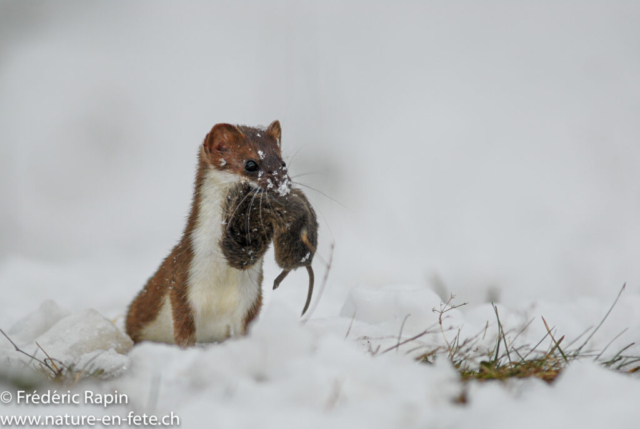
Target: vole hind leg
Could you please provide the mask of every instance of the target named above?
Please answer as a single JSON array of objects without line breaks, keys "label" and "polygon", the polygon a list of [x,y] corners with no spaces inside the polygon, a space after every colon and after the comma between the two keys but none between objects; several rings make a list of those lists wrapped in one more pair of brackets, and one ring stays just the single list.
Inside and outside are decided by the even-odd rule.
[{"label": "vole hind leg", "polygon": [[274,281],[273,290],[277,289],[282,281],[285,279],[290,272],[290,270],[286,270],[286,269],[279,274]]}]

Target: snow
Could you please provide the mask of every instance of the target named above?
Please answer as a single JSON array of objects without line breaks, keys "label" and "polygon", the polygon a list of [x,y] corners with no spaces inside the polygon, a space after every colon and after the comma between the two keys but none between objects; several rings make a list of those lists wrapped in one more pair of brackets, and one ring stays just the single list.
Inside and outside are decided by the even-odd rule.
[{"label": "snow", "polygon": [[[90,364],[92,369],[104,369],[106,380],[85,382],[71,391],[124,392],[131,401],[118,412],[125,415],[128,410],[143,410],[161,416],[173,412],[181,418],[182,427],[198,427],[203,421],[214,427],[244,428],[259,425],[263,427],[399,427],[532,427],[561,424],[572,427],[601,427],[605,422],[619,428],[634,428],[639,414],[634,401],[640,391],[640,379],[612,371],[589,359],[572,363],[552,387],[536,379],[479,384],[473,381],[467,388],[468,403],[464,406],[453,403],[464,389],[458,375],[447,359],[440,357],[432,365],[414,362],[416,345],[427,348],[444,345],[444,334],[450,342],[461,327],[461,341],[488,326],[485,339],[477,345],[490,351],[495,344],[497,329],[493,309],[487,303],[446,312],[445,327],[397,348],[397,344],[439,323],[437,310],[444,304],[437,295],[423,286],[393,285],[385,287],[357,287],[348,294],[339,313],[302,322],[298,319],[296,295],[273,292],[266,307],[246,337],[184,350],[167,344],[145,343],[133,347],[111,322],[92,309],[70,314],[52,301],[45,301],[39,309],[15,324],[9,332],[30,350],[35,339],[49,354],[80,366]],[[502,322],[511,339],[531,317],[538,319],[517,338],[524,345],[542,338],[540,315],[544,315],[569,342],[603,317],[611,304],[585,298],[560,309],[540,302],[526,303],[521,307],[498,306]],[[610,357],[631,341],[640,342],[640,295],[624,295],[596,336],[589,342],[588,349],[601,349],[622,329],[629,328],[613,345]],[[5,343],[0,352],[12,359],[22,359]],[[99,413],[94,407],[80,405],[72,413]],[[335,290],[328,289],[325,299],[333,303],[340,299]],[[3,412],[26,413],[25,408],[9,404]],[[48,414],[47,408],[27,407],[29,413]],[[159,391],[152,407],[148,401],[155,388]],[[540,349],[547,350],[550,344],[547,340]],[[628,352],[640,353],[636,345]],[[599,405],[585,408],[585,403]]]},{"label": "snow", "polygon": [[513,392],[506,391],[494,384],[474,385],[470,394],[476,398],[476,403],[470,405],[469,418],[481,423],[483,427],[503,427],[536,428],[543,426],[589,428],[610,427],[632,428],[637,426],[638,412],[629,408],[628,398],[640,394],[640,387],[638,381],[625,375],[613,373],[591,362],[582,362],[573,365],[566,370],[552,387],[540,381],[528,381],[519,386],[513,386]]},{"label": "snow", "polygon": [[291,181],[287,178],[283,179],[285,180],[280,181],[280,182],[276,191],[280,196],[285,196],[289,194],[291,190],[291,185],[292,185]]},{"label": "snow", "polygon": [[[434,292],[424,287],[405,285],[389,286],[381,288],[359,287],[351,290],[345,303],[340,312],[340,316],[348,318],[353,317],[357,320],[376,325],[387,325],[391,331],[397,328],[405,317],[409,314],[405,326],[405,332],[417,332],[423,330],[437,321],[437,316],[431,310],[440,306],[441,300]],[[453,318],[459,321],[459,312],[455,312]]]},{"label": "snow", "polygon": [[[477,354],[494,348],[497,330],[493,300],[509,338],[518,346],[535,344],[547,333],[541,316],[567,345],[603,319],[624,281],[628,286],[606,321],[585,347],[607,361],[632,342],[624,354],[640,356],[640,238],[638,82],[640,67],[637,4],[595,3],[461,5],[425,2],[372,6],[365,2],[249,4],[203,2],[157,5],[141,0],[119,10],[106,2],[41,3],[36,7],[1,5],[0,131],[0,326],[19,346],[43,359],[36,342],[50,355],[76,367],[102,370],[102,376],[67,387],[73,391],[126,392],[131,404],[107,408],[83,406],[29,407],[0,403],[0,414],[171,412],[182,417],[182,427],[319,427],[422,428],[637,427],[640,381],[637,374],[620,374],[588,359],[573,362],[552,386],[533,379],[468,385],[468,404],[452,403],[463,387],[446,358],[427,365],[412,360],[421,352],[479,335]],[[191,199],[197,148],[215,122],[258,124],[277,119],[283,124],[282,150],[293,180],[318,189],[340,203],[296,183],[286,185],[302,188],[320,215],[320,244],[313,262],[319,289],[332,242],[336,248],[324,295],[308,322],[296,318],[307,292],[307,274],[294,271],[275,293],[269,286],[279,272],[271,251],[265,256],[264,310],[247,337],[185,350],[157,343],[133,346],[122,333],[126,307],[179,238]],[[42,383],[42,377],[24,368],[25,358],[0,336],[0,391],[14,391],[16,383]],[[461,307],[446,313],[440,328],[439,311],[452,292]]]}]

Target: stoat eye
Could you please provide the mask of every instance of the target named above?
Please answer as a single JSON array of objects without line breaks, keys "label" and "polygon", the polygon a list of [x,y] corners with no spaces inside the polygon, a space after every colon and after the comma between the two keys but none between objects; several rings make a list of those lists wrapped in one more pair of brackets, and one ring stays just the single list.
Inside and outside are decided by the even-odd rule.
[{"label": "stoat eye", "polygon": [[282,168],[286,168],[286,162],[284,161],[282,161]]},{"label": "stoat eye", "polygon": [[256,172],[259,168],[258,164],[254,161],[250,160],[246,162],[244,167],[247,172]]}]

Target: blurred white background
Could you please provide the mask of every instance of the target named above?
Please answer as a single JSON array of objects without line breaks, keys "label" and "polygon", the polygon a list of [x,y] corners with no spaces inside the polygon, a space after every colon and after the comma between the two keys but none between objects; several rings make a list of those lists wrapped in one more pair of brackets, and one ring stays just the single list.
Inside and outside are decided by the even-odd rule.
[{"label": "blurred white background", "polygon": [[[454,293],[463,301],[571,300],[579,294],[611,299],[625,280],[634,292],[640,291],[640,10],[639,2],[570,2],[559,4],[415,2],[162,2],[0,1],[0,277],[2,322],[36,306],[42,299],[53,298],[66,305],[103,306],[113,314],[121,312],[179,238],[189,209],[198,145],[218,121],[263,126],[278,118],[283,125],[283,145],[292,161],[292,174],[321,172],[296,179],[336,199],[346,207],[303,187],[322,215],[320,255],[328,256],[328,245],[335,240],[336,250],[328,288],[345,291],[358,284],[415,283]],[[278,271],[268,256],[266,284]]]}]

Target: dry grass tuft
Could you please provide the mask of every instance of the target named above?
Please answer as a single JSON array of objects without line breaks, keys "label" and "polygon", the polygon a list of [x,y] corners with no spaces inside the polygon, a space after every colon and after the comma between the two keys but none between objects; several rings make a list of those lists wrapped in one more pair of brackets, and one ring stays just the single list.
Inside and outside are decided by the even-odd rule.
[{"label": "dry grass tuft", "polygon": [[[558,336],[555,327],[551,327],[542,316],[541,321],[545,327],[546,333],[537,344],[516,346],[516,339],[533,323],[534,319],[518,332],[505,332],[497,307],[493,304],[498,332],[494,348],[490,352],[478,346],[480,341],[484,340],[489,325],[476,335],[461,342],[459,333],[451,340],[447,339],[442,321],[446,313],[465,304],[453,305],[454,296],[433,312],[439,313],[439,322],[440,332],[444,339],[445,346],[436,347],[421,355],[417,360],[430,364],[438,356],[446,356],[460,373],[463,383],[475,380],[481,382],[492,380],[505,381],[511,379],[522,379],[534,377],[552,384],[565,368],[576,360],[589,359],[613,370],[631,374],[640,372],[640,357],[625,353],[635,344],[629,344],[622,348],[611,358],[603,360],[604,353],[614,341],[624,333],[626,329],[613,338],[603,350],[591,350],[587,348],[589,341],[606,321],[625,289],[624,284],[614,302],[595,329],[590,328],[567,345],[564,336]],[[467,403],[466,392],[455,401],[459,403]],[[574,346],[583,336],[587,338],[578,346]],[[546,341],[548,346],[546,351],[539,348]],[[435,332],[427,331],[430,335]]]},{"label": "dry grass tuft", "polygon": [[550,384],[556,379],[564,367],[564,361],[553,357],[548,357],[515,362],[504,364],[496,364],[495,362],[487,361],[481,362],[479,369],[475,370],[463,369],[459,369],[463,381],[466,382],[472,380],[484,381],[491,380],[498,380],[503,381],[512,378],[525,378],[534,377],[545,381]]}]

